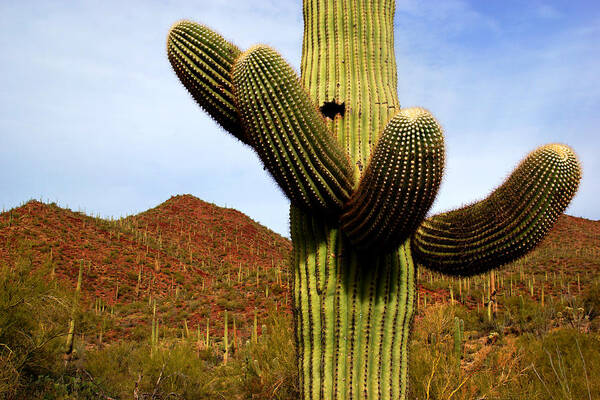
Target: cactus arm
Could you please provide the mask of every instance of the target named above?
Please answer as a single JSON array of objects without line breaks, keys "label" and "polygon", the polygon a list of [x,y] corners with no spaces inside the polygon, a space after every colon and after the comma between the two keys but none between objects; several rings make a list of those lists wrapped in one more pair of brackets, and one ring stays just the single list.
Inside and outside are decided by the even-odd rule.
[{"label": "cactus arm", "polygon": [[496,189],[488,198],[467,207],[434,216],[425,220],[412,238],[413,253],[416,261],[423,266],[446,274],[463,276],[481,273],[508,263],[524,255],[536,246],[548,232],[569,203],[576,191],[581,177],[581,171],[576,155],[568,146],[559,144],[549,144],[534,151],[525,158],[503,185]]},{"label": "cactus arm", "polygon": [[342,227],[351,242],[359,249],[387,249],[398,245],[406,240],[416,229],[422,221],[434,200],[441,181],[444,163],[444,145],[441,127],[428,111],[420,108],[409,108],[401,111],[392,118],[385,128],[359,185],[347,205],[341,220]]},{"label": "cactus arm", "polygon": [[354,180],[348,157],[342,150],[329,131],[322,117],[305,92],[291,67],[273,50],[265,46],[256,46],[243,53],[235,46],[207,27],[188,21],[179,21],[170,29],[167,40],[168,57],[178,77],[201,107],[206,111],[224,128],[244,143],[253,146],[265,166],[288,197],[295,205],[327,214],[338,214],[352,192]]},{"label": "cactus arm", "polygon": [[207,27],[190,21],[182,20],[172,26],[167,37],[167,50],[168,58],[177,76],[198,104],[218,123],[226,130],[244,143],[248,144],[238,117],[233,98],[231,80],[231,73],[234,62],[239,56],[241,52],[236,46],[228,42],[221,36]]},{"label": "cactus arm", "polygon": [[247,51],[236,61],[233,72],[233,82],[235,101],[247,136],[265,166],[294,205],[305,209],[336,214],[350,196],[353,186],[353,173],[348,158],[328,130],[323,118],[311,101],[293,70],[278,53],[266,46],[255,46]]}]

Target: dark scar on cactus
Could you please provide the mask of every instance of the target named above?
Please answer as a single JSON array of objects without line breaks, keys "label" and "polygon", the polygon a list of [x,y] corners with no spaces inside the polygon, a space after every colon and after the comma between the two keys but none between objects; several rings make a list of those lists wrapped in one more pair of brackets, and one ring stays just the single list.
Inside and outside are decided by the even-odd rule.
[{"label": "dark scar on cactus", "polygon": [[340,104],[336,103],[334,98],[331,102],[324,102],[320,109],[321,113],[327,118],[333,120],[338,113],[342,118],[345,113],[345,101]]}]

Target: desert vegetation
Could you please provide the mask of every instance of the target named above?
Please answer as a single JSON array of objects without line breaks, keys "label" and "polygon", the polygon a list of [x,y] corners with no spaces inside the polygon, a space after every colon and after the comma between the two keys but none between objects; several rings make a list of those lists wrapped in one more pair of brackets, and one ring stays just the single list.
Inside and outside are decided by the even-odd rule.
[{"label": "desert vegetation", "polygon": [[[292,320],[287,268],[281,266],[289,256],[289,242],[236,213],[238,226],[253,226],[258,233],[237,241],[240,249],[252,247],[252,238],[268,237],[282,247],[281,254],[255,259],[259,266],[259,286],[252,263],[220,270],[225,252],[214,256],[196,243],[190,268],[198,264],[207,280],[178,281],[177,275],[190,256],[166,239],[187,236],[174,223],[172,232],[167,229],[174,209],[185,219],[188,213],[221,213],[228,220],[229,212],[188,196],[178,196],[148,212],[119,220],[107,221],[34,201],[0,215],[0,236],[3,250],[0,284],[0,398],[63,399],[168,399],[298,399],[299,387]],[[600,226],[595,222],[563,216],[545,241],[531,255],[498,271],[469,278],[450,278],[424,270],[418,275],[415,326],[411,337],[409,399],[592,399],[600,397],[600,247]],[[112,248],[144,235],[127,224],[143,217],[150,227],[163,227],[162,234],[154,228],[147,229],[148,254],[160,254],[162,260],[174,259],[156,270],[153,262],[121,250],[110,258]],[[190,225],[198,231],[211,232],[215,225],[228,226],[217,217]],[[74,350],[68,362],[64,361],[70,319],[74,318]],[[75,300],[78,269],[82,269],[81,297]],[[149,289],[144,285],[156,274],[155,285]],[[101,255],[96,258],[86,251],[92,247]],[[66,254],[89,255],[72,260]],[[139,265],[145,267],[138,285]],[[207,303],[200,299],[206,294],[211,300]],[[104,233],[94,240],[96,230]],[[143,239],[139,249],[146,251]],[[273,249],[264,247],[263,255]],[[233,250],[228,257],[240,255]]]},{"label": "desert vegetation", "polygon": [[264,399],[381,400],[429,399],[592,398],[599,397],[598,276],[598,223],[562,216],[578,189],[582,174],[579,158],[567,144],[547,143],[528,153],[502,184],[480,201],[436,215],[429,214],[444,175],[446,151],[443,128],[430,111],[420,107],[400,107],[394,40],[394,1],[341,0],[337,2],[303,0],[304,30],[300,76],[274,48],[259,44],[243,50],[207,26],[186,20],[177,21],[167,33],[166,54],[176,75],[195,101],[226,131],[252,149],[290,202],[290,242],[233,210],[213,206],[191,196],[177,196],[149,211],[125,218],[105,220],[34,201],[0,215],[0,395],[6,398]]}]

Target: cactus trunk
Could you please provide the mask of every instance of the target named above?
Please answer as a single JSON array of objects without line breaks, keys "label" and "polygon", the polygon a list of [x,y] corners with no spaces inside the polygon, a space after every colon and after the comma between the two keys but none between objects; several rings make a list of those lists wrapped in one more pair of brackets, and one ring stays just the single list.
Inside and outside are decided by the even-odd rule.
[{"label": "cactus trunk", "polygon": [[[407,390],[408,340],[414,312],[415,290],[415,271],[408,241],[384,253],[361,255],[334,224],[292,206],[290,215],[293,250],[295,324],[301,394],[302,399],[405,399]],[[356,0],[333,2],[306,0],[304,4],[304,19],[305,25],[301,68],[303,84],[314,103],[321,107],[333,103],[344,106],[344,115],[333,115],[327,122],[337,141],[347,153],[357,177],[367,164],[378,138],[386,124],[400,109],[396,91],[396,69],[393,45],[393,27],[394,1],[388,0],[379,2]]]},{"label": "cactus trunk", "polygon": [[292,207],[291,214],[291,228],[294,247],[294,310],[301,393],[303,399],[405,399],[407,387],[408,343],[415,305],[415,273],[408,240],[396,250],[382,255],[369,257],[359,255],[337,229]]},{"label": "cactus trunk", "polygon": [[[400,110],[397,94],[397,76],[393,42],[394,1],[348,0],[338,1],[304,0],[304,32],[301,67],[301,80],[312,101],[322,109],[326,102],[345,105],[343,114],[328,119],[331,131],[350,158],[353,168],[359,172],[367,165],[372,151],[388,121]],[[355,173],[355,178],[361,177],[359,173]]]}]

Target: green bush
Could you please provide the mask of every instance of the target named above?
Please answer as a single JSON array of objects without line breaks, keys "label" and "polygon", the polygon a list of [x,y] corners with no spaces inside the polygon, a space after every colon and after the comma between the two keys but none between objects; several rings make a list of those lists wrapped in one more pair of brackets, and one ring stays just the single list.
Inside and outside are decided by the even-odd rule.
[{"label": "green bush", "polygon": [[[470,332],[472,322],[465,319],[465,337],[464,350],[461,361],[453,351],[452,323],[455,315],[468,315],[462,308],[445,305],[438,305],[426,308],[416,320],[411,345],[410,398],[435,400],[440,399],[466,400],[477,399],[505,400],[540,399],[567,400],[600,398],[600,337],[597,332],[584,332],[581,328],[565,327],[542,329],[540,319],[553,313],[534,306],[518,299],[510,302],[511,315],[505,314],[511,324],[526,327],[530,332],[520,336],[508,335],[481,335],[480,331]],[[548,320],[548,326],[556,324],[559,320]],[[538,317],[534,316],[535,311],[542,314]]]},{"label": "green bush", "polygon": [[[585,334],[573,328],[561,328],[550,333],[541,338],[530,335],[525,335],[519,338],[518,342],[522,350],[523,357],[522,365],[530,368],[524,369],[526,375],[523,380],[524,384],[510,388],[513,394],[519,396],[514,398],[546,398],[558,400],[589,399],[600,399],[600,337],[596,334]],[[534,397],[532,393],[537,393],[539,397]],[[523,388],[520,394],[518,388]],[[508,387],[505,393],[509,392]]]},{"label": "green bush", "polygon": [[242,355],[244,362],[244,381],[242,387],[248,398],[261,399],[293,400],[299,398],[299,386],[297,370],[297,361],[294,348],[292,327],[290,318],[281,313],[272,313],[267,322],[267,333],[262,335],[256,343],[249,343],[244,349]]},{"label": "green bush", "polygon": [[596,278],[592,283],[589,289],[588,289],[583,297],[583,305],[585,314],[589,316],[590,320],[593,320],[600,316],[600,279]]},{"label": "green bush", "polygon": [[25,394],[41,375],[56,376],[58,371],[62,371],[62,354],[71,306],[70,301],[62,290],[56,286],[55,282],[47,280],[51,272],[43,268],[34,269],[26,252],[12,265],[1,265],[0,270],[0,398],[26,398]]},{"label": "green bush", "polygon": [[503,304],[505,308],[503,317],[505,321],[505,325],[512,327],[514,332],[518,334],[529,333],[533,333],[540,335],[547,332],[552,326],[556,313],[554,304],[549,299],[544,307],[539,303],[526,296],[513,296],[505,299]]}]

